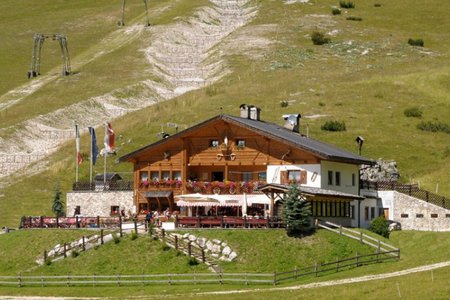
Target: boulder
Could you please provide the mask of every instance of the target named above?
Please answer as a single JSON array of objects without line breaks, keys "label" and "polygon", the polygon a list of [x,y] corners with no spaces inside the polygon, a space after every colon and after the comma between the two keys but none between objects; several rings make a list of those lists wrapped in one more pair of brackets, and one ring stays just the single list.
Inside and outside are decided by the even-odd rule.
[{"label": "boulder", "polygon": [[237,256],[236,251],[235,253],[234,251],[230,253],[229,258],[230,261],[233,261]]},{"label": "boulder", "polygon": [[230,247],[226,246],[225,246],[222,251],[222,252],[223,255],[227,255],[228,256],[232,251]]},{"label": "boulder", "polygon": [[197,237],[193,235],[189,235],[188,238],[189,241],[193,242],[197,240]]},{"label": "boulder", "polygon": [[206,243],[206,248],[211,251],[212,251],[213,247],[213,243],[212,242],[208,240]]},{"label": "boulder", "polygon": [[221,253],[221,249],[220,245],[214,244],[212,247],[211,251],[214,253]]},{"label": "boulder", "polygon": [[202,237],[199,237],[197,240],[197,244],[201,247],[204,248],[202,247],[206,247],[205,246],[207,239]]},{"label": "boulder", "polygon": [[220,245],[222,242],[221,241],[217,239],[213,239],[212,241],[214,241],[212,242],[218,245]]}]

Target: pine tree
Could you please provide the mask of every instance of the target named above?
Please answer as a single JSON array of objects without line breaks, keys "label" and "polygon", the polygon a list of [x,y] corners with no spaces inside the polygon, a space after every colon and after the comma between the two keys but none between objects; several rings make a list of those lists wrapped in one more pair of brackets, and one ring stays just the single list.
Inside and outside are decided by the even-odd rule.
[{"label": "pine tree", "polygon": [[64,207],[64,203],[61,198],[61,194],[62,194],[58,186],[55,188],[55,192],[53,200],[52,209],[52,210],[56,217],[60,217],[65,215]]},{"label": "pine tree", "polygon": [[311,214],[310,203],[306,199],[301,193],[297,184],[294,184],[289,187],[288,193],[285,196],[283,200],[283,221],[286,227],[287,234],[290,236],[294,236],[302,233],[303,232],[307,231],[310,226],[310,218]]}]

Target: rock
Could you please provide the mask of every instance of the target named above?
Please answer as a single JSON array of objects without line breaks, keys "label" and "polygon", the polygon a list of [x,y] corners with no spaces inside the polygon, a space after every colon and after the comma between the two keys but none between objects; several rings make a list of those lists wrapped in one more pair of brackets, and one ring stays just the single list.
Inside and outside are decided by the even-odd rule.
[{"label": "rock", "polygon": [[47,254],[48,257],[56,255],[55,254],[55,250],[50,250]]},{"label": "rock", "polygon": [[206,243],[206,248],[211,251],[212,251],[213,247],[213,243],[212,242],[208,240]]},{"label": "rock", "polygon": [[396,223],[391,223],[389,226],[389,231],[396,231],[401,230],[401,224],[399,223],[394,222]]},{"label": "rock", "polygon": [[188,238],[189,241],[193,242],[197,240],[197,237],[193,235],[189,235]]},{"label": "rock", "polygon": [[222,247],[227,247],[228,246],[227,243],[223,242],[221,244]]},{"label": "rock", "polygon": [[183,239],[188,239],[189,235],[189,233],[184,233],[186,234],[183,234],[182,238],[183,236]]},{"label": "rock", "polygon": [[224,261],[228,261],[229,259],[229,258],[225,256],[221,256],[219,259],[219,260]]},{"label": "rock", "polygon": [[220,255],[216,253],[212,253],[211,256],[215,258],[218,258],[219,256]]},{"label": "rock", "polygon": [[113,240],[113,235],[111,234],[107,234],[109,235],[104,236],[104,243],[107,243]]},{"label": "rock", "polygon": [[233,261],[237,256],[236,251],[235,253],[234,251],[230,253],[229,258],[230,261]]},{"label": "rock", "polygon": [[56,244],[58,245],[55,245],[54,249],[61,248],[61,244]]},{"label": "rock", "polygon": [[208,239],[204,238],[199,237],[197,240],[197,244],[201,247],[203,247],[201,248],[205,247],[205,245],[207,240]]},{"label": "rock", "polygon": [[211,251],[214,253],[221,253],[221,249],[220,245],[215,244],[214,246],[213,244]]},{"label": "rock", "polygon": [[227,246],[223,248],[222,253],[223,255],[227,255],[228,256],[232,251],[230,247]]},{"label": "rock", "polygon": [[213,239],[212,241],[214,241],[212,242],[218,245],[222,244],[221,243],[221,241],[217,239]]}]

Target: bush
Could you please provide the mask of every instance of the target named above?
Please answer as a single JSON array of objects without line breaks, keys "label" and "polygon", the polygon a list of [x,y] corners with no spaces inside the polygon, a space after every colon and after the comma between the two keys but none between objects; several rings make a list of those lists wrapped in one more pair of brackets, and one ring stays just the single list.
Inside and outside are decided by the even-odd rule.
[{"label": "bush", "polygon": [[115,245],[116,244],[120,243],[120,238],[115,234],[112,235]]},{"label": "bush", "polygon": [[161,248],[162,251],[168,251],[172,248],[170,246],[163,244]]},{"label": "bush", "polygon": [[450,127],[448,124],[440,122],[433,122],[430,121],[426,122],[422,122],[417,125],[417,128],[424,131],[439,132],[441,132],[450,133]]},{"label": "bush", "polygon": [[373,219],[369,227],[369,230],[373,232],[386,238],[389,238],[390,233],[389,228],[389,224],[387,220],[386,220],[384,216],[380,216],[374,219]]},{"label": "bush", "polygon": [[378,3],[376,3],[375,2],[374,7],[381,7],[382,5]]},{"label": "bush", "polygon": [[321,129],[327,131],[346,131],[346,127],[345,122],[333,121],[327,121],[323,126],[322,124]]},{"label": "bush", "polygon": [[412,46],[416,46],[423,47],[424,45],[424,41],[421,39],[412,39],[411,37],[408,41],[408,44]]},{"label": "bush", "polygon": [[199,263],[194,257],[190,257],[188,260],[188,264],[191,266],[194,266],[199,264]]},{"label": "bush", "polygon": [[71,253],[71,257],[74,258],[75,258],[79,256],[79,252],[75,250],[72,250]]},{"label": "bush", "polygon": [[48,266],[52,264],[52,260],[49,258],[47,258],[44,263],[46,263],[44,264]]},{"label": "bush", "polygon": [[360,17],[349,16],[345,18],[347,19],[345,20],[358,21],[362,21],[362,18]]},{"label": "bush", "polygon": [[288,107],[289,104],[288,101],[284,100],[280,102],[281,107],[284,107],[282,108],[287,107]]},{"label": "bush", "polygon": [[331,42],[332,41],[328,38],[326,38],[324,34],[316,31],[312,33],[311,38],[312,41],[314,45],[321,45],[326,44]]},{"label": "bush", "polygon": [[349,9],[351,8],[355,8],[355,4],[353,2],[349,1],[348,2],[346,1],[340,1],[339,4],[341,8],[345,8]]},{"label": "bush", "polygon": [[131,232],[131,238],[130,236],[131,240],[136,240],[138,238],[138,234],[134,231]]},{"label": "bush", "polygon": [[422,117],[422,115],[423,113],[421,109],[417,107],[412,107],[404,110],[404,115],[407,117],[414,117],[418,118]]},{"label": "bush", "polygon": [[332,8],[332,14],[335,15],[340,15],[341,14],[341,10],[338,8],[334,8],[336,7]]}]

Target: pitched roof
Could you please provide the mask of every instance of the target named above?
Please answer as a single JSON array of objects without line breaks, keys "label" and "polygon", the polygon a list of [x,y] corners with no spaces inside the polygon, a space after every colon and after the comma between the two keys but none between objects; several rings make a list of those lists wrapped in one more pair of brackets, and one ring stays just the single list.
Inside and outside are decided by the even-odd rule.
[{"label": "pitched roof", "polygon": [[145,151],[163,143],[168,140],[187,135],[190,132],[202,127],[211,122],[218,120],[222,120],[258,133],[269,138],[315,154],[320,157],[327,160],[357,164],[373,164],[374,161],[352,153],[329,144],[307,137],[276,124],[259,120],[255,120],[251,119],[222,114],[209,119],[165,139],[146,146],[119,158],[118,161],[125,161]]}]

